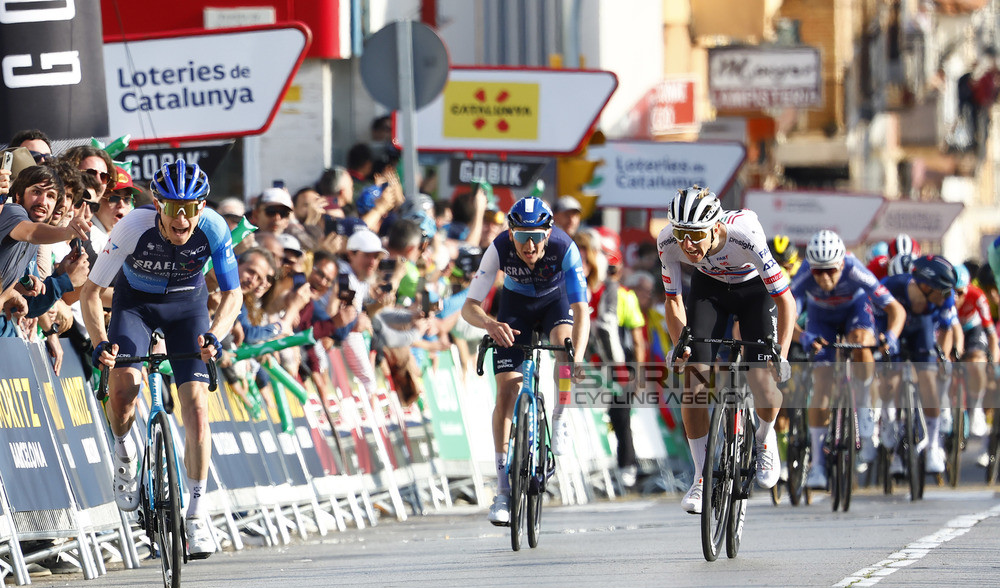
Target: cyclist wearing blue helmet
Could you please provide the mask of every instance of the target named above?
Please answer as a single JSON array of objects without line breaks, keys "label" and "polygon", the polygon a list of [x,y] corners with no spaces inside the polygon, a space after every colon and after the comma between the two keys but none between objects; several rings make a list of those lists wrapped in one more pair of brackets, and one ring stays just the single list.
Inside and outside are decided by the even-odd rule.
[{"label": "cyclist wearing blue helmet", "polygon": [[[168,354],[200,352],[204,362],[216,356],[239,313],[242,301],[239,278],[228,225],[216,211],[204,209],[209,190],[208,177],[197,165],[178,160],[159,169],[150,183],[157,204],[134,209],[115,226],[80,295],[85,325],[95,346],[94,363],[112,368],[109,387],[108,418],[115,437],[114,484],[116,502],[123,511],[135,510],[139,503],[137,476],[139,466],[136,449],[129,434],[134,421],[136,401],[142,380],[141,370],[135,367],[115,367],[115,357],[145,355],[151,330],[159,328],[163,330]],[[199,499],[205,494],[211,447],[207,413],[208,377],[202,360],[173,361],[174,382],[178,386],[185,429],[185,466],[191,491],[186,526],[190,557],[203,559],[216,550],[206,516],[206,504]],[[202,270],[211,257],[222,297],[211,322],[207,306],[208,292]],[[110,323],[105,330],[102,293],[114,284]]]},{"label": "cyclist wearing blue helmet", "polygon": [[[553,228],[553,214],[548,205],[539,198],[525,197],[514,204],[507,217],[509,230],[496,237],[486,250],[470,285],[461,315],[472,326],[484,329],[502,348],[494,352],[494,369],[497,385],[497,403],[493,413],[492,425],[498,480],[498,492],[488,516],[489,522],[500,526],[509,525],[509,482],[506,472],[506,451],[515,400],[523,378],[518,370],[525,354],[512,344],[530,344],[533,331],[541,330],[554,345],[571,337],[575,348],[575,361],[583,361],[589,333],[589,310],[587,304],[587,289],[579,250],[570,237],[559,228]],[[557,402],[553,415],[552,449],[556,455],[564,454],[569,443],[567,425],[561,418],[561,406]],[[496,320],[490,317],[482,305],[497,277],[497,271],[505,274]],[[557,353],[556,362],[568,360],[561,354]]]},{"label": "cyclist wearing blue helmet", "polygon": [[[944,337],[936,338],[937,330],[946,333],[962,332],[951,327],[958,322],[953,290],[958,278],[955,269],[943,256],[929,255],[913,258],[911,272],[898,273],[882,280],[882,284],[905,309],[906,319],[899,341],[900,354],[893,355],[893,361],[899,362],[908,357],[915,367],[926,421],[929,446],[925,454],[926,472],[931,473],[943,473],[945,465],[945,457],[940,438],[940,404],[937,389],[935,343],[944,342]],[[901,375],[900,370],[894,370],[887,379],[883,377],[881,441],[889,451],[896,447],[900,431],[896,425],[896,411],[889,407],[897,396]],[[877,306],[874,310],[877,327],[884,333],[888,318]],[[890,474],[902,473],[903,465],[900,456],[896,454],[890,467]],[[962,349],[963,343],[959,339],[956,346]]]}]

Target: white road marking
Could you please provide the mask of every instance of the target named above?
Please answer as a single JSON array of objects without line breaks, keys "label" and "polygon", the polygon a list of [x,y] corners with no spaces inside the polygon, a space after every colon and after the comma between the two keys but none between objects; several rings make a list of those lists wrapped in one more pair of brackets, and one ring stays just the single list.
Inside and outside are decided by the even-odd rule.
[{"label": "white road marking", "polygon": [[891,554],[885,559],[853,573],[834,585],[834,588],[872,586],[876,584],[882,579],[911,564],[928,554],[931,550],[947,542],[968,532],[973,526],[986,519],[1000,514],[1000,504],[986,511],[957,517],[947,522],[944,527],[932,534],[921,538],[907,545],[901,550]]}]

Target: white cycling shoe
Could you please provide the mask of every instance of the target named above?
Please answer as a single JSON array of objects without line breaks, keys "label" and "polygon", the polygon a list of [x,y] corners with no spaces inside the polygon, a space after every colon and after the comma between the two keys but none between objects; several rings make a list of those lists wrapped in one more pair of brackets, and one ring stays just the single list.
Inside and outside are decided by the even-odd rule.
[{"label": "white cycling shoe", "polygon": [[562,418],[558,419],[553,419],[552,426],[552,441],[551,446],[553,453],[557,456],[561,456],[569,453],[572,445],[569,429],[569,423]]},{"label": "white cycling shoe", "polygon": [[767,435],[763,443],[757,443],[757,466],[756,479],[758,484],[766,489],[772,488],[779,481],[781,470],[781,464],[778,450],[776,433],[772,428]]},{"label": "white cycling shoe", "polygon": [[203,559],[207,558],[216,551],[216,544],[212,534],[210,525],[206,518],[202,517],[195,517],[193,518],[187,518],[185,522],[185,531],[187,540],[189,557],[192,559]]},{"label": "white cycling shoe", "polygon": [[932,447],[927,450],[925,456],[925,469],[927,473],[936,474],[943,473],[945,470],[945,453],[942,447]]},{"label": "white cycling shoe", "polygon": [[982,437],[989,433],[989,428],[986,419],[984,410],[981,408],[974,408],[971,412],[970,427],[970,431],[971,436]]},{"label": "white cycling shoe", "polygon": [[510,523],[509,500],[509,496],[505,494],[497,494],[494,498],[493,503],[489,510],[488,517],[489,522],[496,526],[508,526]]},{"label": "white cycling shoe", "polygon": [[703,478],[698,478],[680,502],[682,509],[691,514],[701,514],[702,510],[703,496]]},{"label": "white cycling shoe", "polygon": [[120,510],[127,512],[135,511],[139,505],[138,476],[138,459],[128,460],[121,458],[116,451],[112,451],[113,455],[114,475],[113,484],[116,504]]}]

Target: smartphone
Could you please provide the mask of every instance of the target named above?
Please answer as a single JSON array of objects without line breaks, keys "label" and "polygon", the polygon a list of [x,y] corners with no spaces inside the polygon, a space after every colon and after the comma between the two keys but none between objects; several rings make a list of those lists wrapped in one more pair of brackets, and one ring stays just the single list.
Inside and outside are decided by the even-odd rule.
[{"label": "smartphone", "polygon": [[285,181],[280,179],[272,181],[272,187],[277,188],[285,188],[286,186]]},{"label": "smartphone", "polygon": [[2,163],[0,166],[2,169],[10,171],[12,167],[13,159],[13,151],[7,151],[3,152],[3,156]]},{"label": "smartphone", "polygon": [[81,239],[77,237],[71,240],[70,243],[71,250],[78,256],[82,256],[86,254],[84,247]]},{"label": "smartphone", "polygon": [[393,287],[391,283],[386,282],[379,285],[379,290],[384,293],[389,293],[392,291]]},{"label": "smartphone", "polygon": [[349,304],[353,303],[355,296],[355,292],[351,289],[350,278],[349,274],[345,273],[338,274],[338,298],[343,301]]},{"label": "smartphone", "polygon": [[393,258],[387,258],[380,261],[378,267],[378,271],[382,273],[392,273],[396,271],[397,265],[397,259]]}]

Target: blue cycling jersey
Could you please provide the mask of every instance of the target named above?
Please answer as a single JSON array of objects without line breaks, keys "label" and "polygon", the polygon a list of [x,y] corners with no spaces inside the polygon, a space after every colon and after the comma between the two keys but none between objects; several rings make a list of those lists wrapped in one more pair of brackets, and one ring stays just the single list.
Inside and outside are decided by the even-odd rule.
[{"label": "blue cycling jersey", "polygon": [[875,306],[883,309],[894,300],[893,296],[859,260],[851,254],[844,259],[844,266],[839,280],[832,290],[828,292],[820,287],[812,275],[808,262],[804,262],[792,281],[791,289],[801,314],[803,303],[807,302],[811,315],[815,309],[832,310],[848,307],[860,297],[870,297]]},{"label": "blue cycling jersey", "polygon": [[[928,299],[926,308],[919,314],[913,311],[912,301],[910,300],[908,286],[913,280],[913,275],[909,273],[886,277],[881,283],[904,308],[906,312],[906,322],[904,328],[904,333],[917,328],[922,322],[915,319],[930,315],[933,322],[940,328],[946,328],[957,321],[957,311],[955,305],[953,292],[940,306],[931,303]],[[877,319],[883,319],[886,313],[881,309],[875,309]]]},{"label": "blue cycling jersey", "polygon": [[110,286],[120,269],[129,287],[142,292],[160,294],[196,290],[204,285],[203,268],[211,256],[220,290],[231,291],[240,287],[237,265],[228,226],[224,219],[212,209],[202,210],[191,238],[184,245],[176,246],[164,239],[159,229],[156,209],[150,205],[138,208],[126,215],[113,229],[90,274],[90,280],[102,287]]},{"label": "blue cycling jersey", "polygon": [[504,289],[529,297],[541,297],[565,286],[565,294],[570,304],[587,301],[587,287],[580,252],[573,240],[563,231],[556,227],[552,231],[545,247],[545,255],[531,269],[519,256],[508,232],[504,231],[491,244],[485,253],[471,285],[468,297],[474,300],[483,300],[491,288],[497,270],[504,272]]}]

